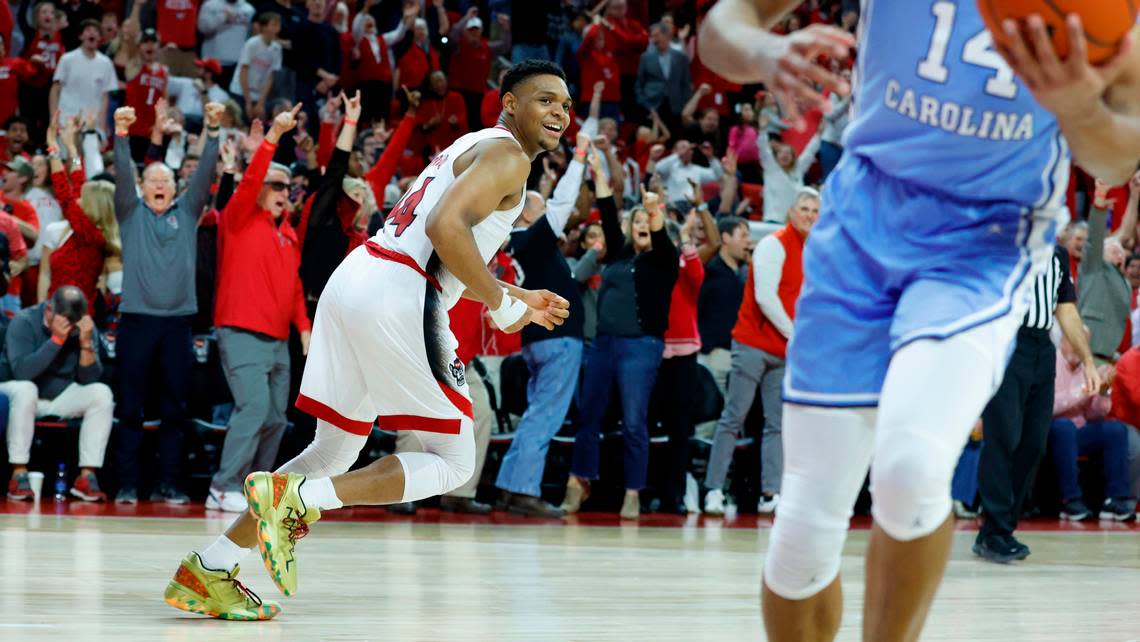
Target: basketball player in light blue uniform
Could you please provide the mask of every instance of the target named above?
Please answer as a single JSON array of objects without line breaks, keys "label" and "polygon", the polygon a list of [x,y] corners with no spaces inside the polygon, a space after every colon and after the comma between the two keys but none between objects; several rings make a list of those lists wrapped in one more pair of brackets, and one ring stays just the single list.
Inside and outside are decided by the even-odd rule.
[{"label": "basketball player in light blue uniform", "polygon": [[[846,134],[844,158],[825,186],[822,214],[803,255],[805,278],[789,350],[785,383],[783,491],[764,569],[763,613],[770,640],[831,640],[841,620],[840,557],[854,502],[870,465],[874,526],[868,551],[863,635],[876,642],[917,639],[945,565],[952,538],[950,483],[954,465],[977,417],[1000,384],[1035,274],[1050,258],[1072,159],[1109,184],[1126,182],[1140,158],[1140,54],[1127,44],[1106,67],[1089,67],[1079,21],[1069,23],[1074,56],[1058,62],[1040,17],[1002,26],[1012,38],[1007,51],[997,52],[973,0],[864,0],[856,72],[855,117]],[[784,37],[766,31],[799,3],[795,0],[721,0],[711,11],[700,34],[701,61],[733,82],[766,82],[789,111],[824,102],[813,84],[845,91],[842,81],[816,62],[820,55],[844,54],[852,40],[840,30],[817,25]]]}]

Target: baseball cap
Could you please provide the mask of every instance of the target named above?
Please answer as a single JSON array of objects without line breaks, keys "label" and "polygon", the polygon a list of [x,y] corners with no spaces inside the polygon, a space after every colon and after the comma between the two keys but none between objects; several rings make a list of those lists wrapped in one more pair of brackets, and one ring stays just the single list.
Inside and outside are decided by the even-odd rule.
[{"label": "baseball cap", "polygon": [[159,43],[159,36],[157,32],[154,28],[147,28],[142,30],[140,38],[140,43],[152,42]]},{"label": "baseball cap", "polygon": [[476,16],[469,19],[466,24],[466,29],[472,29],[477,28],[482,29],[484,25],[482,21],[479,17]]},{"label": "baseball cap", "polygon": [[198,67],[206,70],[216,76],[221,75],[222,71],[222,67],[219,61],[214,58],[208,58],[196,60],[194,64]]},{"label": "baseball cap", "polygon": [[18,156],[4,164],[6,168],[16,172],[28,179],[30,181],[34,176],[34,169],[32,165],[27,159],[22,156]]}]

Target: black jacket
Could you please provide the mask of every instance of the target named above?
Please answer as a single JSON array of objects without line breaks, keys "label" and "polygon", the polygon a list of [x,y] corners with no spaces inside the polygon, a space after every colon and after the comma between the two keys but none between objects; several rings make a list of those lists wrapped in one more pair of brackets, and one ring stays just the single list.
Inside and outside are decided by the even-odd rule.
[{"label": "black jacket", "polygon": [[606,242],[606,255],[603,263],[608,266],[633,257],[634,271],[635,301],[629,303],[636,306],[639,323],[645,335],[663,337],[668,327],[671,296],[679,271],[679,254],[664,228],[651,233],[652,250],[637,255],[631,245],[626,245],[613,196],[597,200],[601,216],[602,226]]}]

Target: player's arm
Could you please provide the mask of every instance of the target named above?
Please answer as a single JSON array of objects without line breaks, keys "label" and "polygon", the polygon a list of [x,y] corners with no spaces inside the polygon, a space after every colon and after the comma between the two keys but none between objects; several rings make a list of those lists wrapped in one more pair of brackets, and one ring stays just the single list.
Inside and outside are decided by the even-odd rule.
[{"label": "player's arm", "polygon": [[473,160],[441,197],[439,202],[427,216],[426,233],[443,265],[462,282],[473,297],[495,310],[503,303],[503,289],[487,269],[476,244],[471,229],[498,207],[503,200],[513,195],[520,195],[530,171],[530,165],[514,143],[498,140],[476,146]]},{"label": "player's arm", "polygon": [[830,70],[820,56],[845,58],[855,42],[851,35],[835,26],[812,25],[786,36],[771,33],[768,29],[801,2],[794,0],[720,0],[710,11],[702,26],[698,41],[701,62],[728,81],[746,84],[762,82],[778,96],[789,121],[798,121],[800,113],[795,101],[803,101],[805,110],[819,106],[828,114],[832,105],[812,85],[816,83],[844,94],[849,92],[849,85]]},{"label": "player's arm", "polygon": [[1063,61],[1057,56],[1043,20],[1037,15],[1026,20],[1026,34],[1016,22],[1007,20],[1002,26],[1006,41],[1001,51],[1014,70],[1024,81],[1041,105],[1055,114],[1077,162],[1091,174],[1110,184],[1124,184],[1136,169],[1136,162],[1140,155],[1140,48],[1136,45],[1140,34],[1140,26],[1134,27],[1117,56],[1102,66],[1094,67],[1088,62],[1086,37],[1078,15],[1070,15],[1067,22],[1069,40],[1072,44],[1070,55]]}]

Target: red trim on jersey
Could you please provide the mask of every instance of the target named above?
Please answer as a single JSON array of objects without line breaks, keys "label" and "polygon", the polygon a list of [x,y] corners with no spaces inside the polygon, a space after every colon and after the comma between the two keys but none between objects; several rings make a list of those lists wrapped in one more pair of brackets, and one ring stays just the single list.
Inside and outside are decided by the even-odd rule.
[{"label": "red trim on jersey", "polygon": [[442,292],[442,287],[436,278],[428,273],[416,263],[414,259],[406,255],[383,247],[371,240],[365,241],[365,246],[370,255],[374,257],[383,259],[403,264],[413,269],[423,276],[436,290]]},{"label": "red trim on jersey", "polygon": [[316,418],[327,422],[352,434],[366,436],[370,434],[373,425],[372,421],[361,421],[348,419],[328,406],[303,394],[299,394],[295,404],[298,409]]},{"label": "red trim on jersey", "polygon": [[451,388],[445,384],[437,381],[441,389],[451,402],[461,413],[470,419],[474,420],[472,403],[470,399],[466,397],[461,393]]}]

